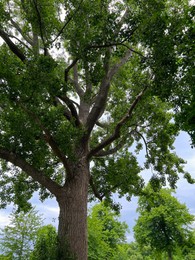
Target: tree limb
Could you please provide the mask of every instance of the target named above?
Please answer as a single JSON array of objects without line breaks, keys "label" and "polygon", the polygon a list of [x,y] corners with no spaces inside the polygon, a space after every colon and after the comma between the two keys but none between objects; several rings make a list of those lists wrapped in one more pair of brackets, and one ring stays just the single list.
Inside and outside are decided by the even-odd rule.
[{"label": "tree limb", "polygon": [[58,96],[58,98],[62,100],[67,105],[70,110],[72,115],[75,120],[76,127],[77,126],[81,125],[80,124],[80,122],[77,111],[74,105],[72,100],[70,99],[65,95],[63,96]]},{"label": "tree limb", "polygon": [[84,93],[84,92],[80,86],[79,87],[78,76],[78,67],[76,63],[73,68],[73,72],[74,78],[73,83],[75,87],[75,89],[77,93],[79,96],[79,97],[83,97]]},{"label": "tree limb", "polygon": [[102,157],[116,153],[116,152],[124,146],[125,142],[124,140],[122,141],[117,145],[113,148],[106,151],[100,150],[102,151],[96,152],[95,149],[91,150],[90,154],[91,153],[92,153],[94,157]]},{"label": "tree limb", "polygon": [[32,46],[33,45],[33,41],[23,33],[23,32],[19,25],[11,18],[10,19],[10,20],[12,24],[15,28],[17,31],[18,29],[18,31],[27,42]]},{"label": "tree limb", "polygon": [[75,59],[74,59],[70,65],[65,69],[64,74],[64,81],[67,82],[68,82],[68,74],[71,68],[73,68],[76,64],[79,59],[77,58]]},{"label": "tree limb", "polygon": [[138,104],[145,92],[148,87],[147,85],[137,96],[133,102],[129,110],[125,116],[118,122],[116,126],[113,134],[109,137],[100,143],[97,147],[90,151],[88,157],[90,158],[96,154],[104,148],[112,143],[112,142],[120,137],[120,131],[122,127],[132,116],[132,114],[137,104]]},{"label": "tree limb", "polygon": [[146,151],[147,158],[148,156],[149,158],[148,149],[148,145],[146,140],[142,134],[136,129],[133,131],[138,134],[138,136],[139,134],[142,139],[145,145]]},{"label": "tree limb", "polygon": [[87,122],[88,133],[90,133],[93,128],[93,127],[99,118],[102,113],[102,108],[104,108],[106,104],[108,93],[110,85],[110,82],[113,77],[123,65],[127,62],[131,55],[131,50],[127,50],[127,51],[125,54],[118,63],[114,65],[111,69],[108,69],[108,71],[103,79],[101,83],[99,92],[96,98],[95,97],[95,102],[93,107],[88,117]]},{"label": "tree limb", "polygon": [[6,32],[4,32],[1,28],[0,31],[0,35],[7,44],[12,52],[23,62],[27,59],[26,58],[22,51],[10,40],[10,38]]},{"label": "tree limb", "polygon": [[108,124],[103,122],[98,121],[97,120],[96,125],[104,129],[108,127]]},{"label": "tree limb", "polygon": [[21,40],[17,37],[13,35],[8,34],[8,37],[13,38],[15,39],[28,49],[30,52],[31,50],[31,48]]},{"label": "tree limb", "polygon": [[49,190],[52,194],[56,195],[60,192],[61,186],[55,182],[47,176],[45,176],[43,172],[36,169],[19,156],[16,154],[5,149],[1,148],[0,149],[0,157],[5,160],[9,162],[23,170],[25,172],[31,177],[36,181]]},{"label": "tree limb", "polygon": [[78,11],[83,1],[84,0],[81,0],[78,6],[72,16],[68,17],[67,21],[65,23],[58,33],[56,37],[52,40],[51,44],[55,42],[60,36],[63,32],[66,27],[76,14]]},{"label": "tree limb", "polygon": [[98,198],[101,202],[104,196],[101,195],[97,189],[93,181],[93,177],[91,175],[90,178],[89,183],[96,198]]},{"label": "tree limb", "polygon": [[44,133],[43,136],[44,140],[48,143],[55,155],[60,159],[63,164],[65,169],[66,169],[67,173],[67,174],[71,174],[71,171],[66,157],[62,152],[58,146],[58,145],[54,139],[53,137],[42,123],[38,117],[33,113],[27,109],[24,105],[20,104],[19,104],[22,109],[29,115],[31,116],[31,117],[34,121],[40,128],[43,132]]},{"label": "tree limb", "polygon": [[35,6],[35,10],[36,10],[39,23],[40,35],[43,43],[44,51],[44,55],[46,56],[48,55],[48,51],[46,45],[43,32],[42,24],[42,20],[40,12],[38,7],[37,0],[33,0],[34,6]]},{"label": "tree limb", "polygon": [[[64,116],[65,116],[68,121],[71,121],[72,120],[72,116],[70,112],[67,108],[64,108]],[[59,104],[59,106],[63,106],[64,107],[64,106],[61,101],[60,101],[58,97],[55,97],[54,104],[54,105],[56,108]]]}]

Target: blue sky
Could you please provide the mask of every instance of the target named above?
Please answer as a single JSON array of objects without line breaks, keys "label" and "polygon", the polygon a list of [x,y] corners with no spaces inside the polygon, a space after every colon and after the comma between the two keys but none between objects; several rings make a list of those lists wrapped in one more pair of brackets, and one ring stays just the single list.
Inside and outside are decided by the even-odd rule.
[{"label": "blue sky", "polygon": [[[191,173],[192,177],[195,178],[195,149],[192,149],[190,145],[190,137],[186,133],[182,132],[177,138],[175,144],[176,153],[185,160],[187,161],[184,169]],[[38,197],[39,196],[35,195],[32,200],[33,205],[37,207],[36,208],[43,216],[45,220],[45,224],[51,223],[57,227],[58,219],[58,212],[59,214],[58,206],[55,199],[49,199],[42,203],[38,201]],[[189,209],[190,213],[195,215],[195,185],[188,184],[185,179],[181,177],[177,184],[177,190],[175,195],[181,203],[185,203]],[[122,206],[121,215],[121,221],[125,221],[129,226],[130,232],[127,236],[129,241],[133,241],[133,227],[135,223],[135,220],[138,216],[136,212],[137,204],[137,198],[132,198],[132,202],[129,202],[124,199],[119,200]],[[3,227],[9,223],[9,215],[12,209],[12,206],[8,206],[6,210],[0,210],[0,227]],[[142,173],[144,177],[147,180],[150,175],[150,171],[145,171]],[[115,200],[118,201],[117,196],[114,196]]]}]

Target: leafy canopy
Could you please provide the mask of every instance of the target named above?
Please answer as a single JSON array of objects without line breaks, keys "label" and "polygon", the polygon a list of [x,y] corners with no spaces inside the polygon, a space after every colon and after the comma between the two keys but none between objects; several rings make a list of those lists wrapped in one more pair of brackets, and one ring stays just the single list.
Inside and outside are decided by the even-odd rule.
[{"label": "leafy canopy", "polygon": [[139,216],[136,224],[134,228],[134,232],[136,240],[140,247],[146,245],[150,246],[152,251],[155,253],[161,253],[166,252],[170,255],[176,252],[177,248],[183,248],[189,244],[191,238],[192,230],[191,226],[194,220],[194,216],[190,214],[185,204],[181,204],[176,198],[171,195],[171,190],[166,189],[162,189],[159,191],[154,191],[149,185],[144,191],[144,195],[139,198],[138,204],[138,208]]},{"label": "leafy canopy", "polygon": [[90,200],[96,198],[109,200],[112,192],[116,192],[130,200],[132,194],[138,194],[145,184],[139,174],[142,170],[137,161],[137,152],[146,148],[145,168],[153,168],[152,183],[157,186],[164,185],[167,179],[174,188],[180,172],[192,183],[189,175],[185,173],[182,167],[184,161],[175,155],[173,144],[178,132],[178,128],[173,121],[173,109],[178,107],[185,115],[193,105],[192,71],[192,61],[186,54],[192,49],[188,36],[192,34],[193,7],[183,0],[173,1],[160,0],[156,1],[130,1],[60,0],[33,0],[29,1],[1,0],[0,35],[4,42],[0,47],[0,153],[1,161],[0,184],[1,208],[12,201],[22,208],[26,207],[25,201],[29,200],[34,191],[39,191],[41,200],[52,194],[56,196],[72,177],[74,167],[82,158],[86,158],[87,163],[91,162],[90,183]]}]

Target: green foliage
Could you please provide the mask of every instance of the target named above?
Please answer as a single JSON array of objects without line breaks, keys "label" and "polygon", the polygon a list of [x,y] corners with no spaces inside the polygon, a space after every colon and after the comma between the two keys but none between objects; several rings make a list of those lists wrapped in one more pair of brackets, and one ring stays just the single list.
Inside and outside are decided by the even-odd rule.
[{"label": "green foliage", "polygon": [[[132,54],[127,63],[119,69],[109,84],[110,85],[100,120],[104,127],[94,127],[87,141],[90,149],[97,147],[99,143],[112,136],[118,123],[126,115],[137,96],[145,87],[149,88],[120,130],[120,137],[104,148],[104,153],[118,147],[112,154],[100,159],[95,157],[91,158],[94,166],[91,172],[95,185],[99,187],[99,193],[110,201],[110,193],[117,191],[121,196],[125,195],[129,200],[133,194],[138,194],[143,186],[143,181],[139,175],[141,168],[138,164],[135,153],[129,151],[129,147],[136,147],[135,151],[140,151],[147,145],[146,168],[153,167],[155,172],[152,181],[156,186],[164,184],[167,178],[173,188],[178,178],[178,172],[184,173],[182,166],[184,162],[171,151],[174,140],[178,132],[172,121],[174,115],[170,113],[173,103],[164,103],[178,97],[185,80],[181,77],[178,82],[176,75],[183,66],[187,67],[188,62],[183,54],[192,49],[187,36],[192,34],[192,7],[188,6],[186,1],[148,1],[138,1],[115,2],[111,1],[70,1],[52,0],[50,1],[13,1],[13,8],[9,9],[9,1],[3,1],[0,6],[3,14],[0,21],[2,28],[14,36],[16,41],[15,45],[25,56],[25,62],[18,59],[13,51],[4,43],[0,48],[0,106],[1,110],[0,121],[0,142],[2,148],[16,154],[25,161],[29,163],[37,170],[44,170],[44,174],[60,184],[65,183],[66,175],[58,150],[71,161],[76,161],[76,153],[84,140],[87,126],[82,117],[78,120],[81,124],[78,128],[78,122],[74,114],[80,115],[84,106],[89,113],[94,105],[94,98],[98,96],[101,84],[106,72],[106,67],[112,68],[119,65],[128,48],[132,49]],[[47,198],[48,194],[43,186],[32,182],[32,178],[24,176],[18,169],[13,167],[12,171],[16,174],[8,174],[2,170],[0,180],[2,186],[8,185],[6,192],[0,190],[2,208],[12,200],[24,207],[24,201],[29,199],[34,191],[40,189],[41,199]],[[26,177],[26,182],[20,186],[21,190],[28,191],[25,196],[20,196],[13,184],[23,182]],[[76,58],[77,74],[73,70],[71,64]],[[58,149],[54,149],[48,136],[52,137]],[[66,100],[74,97],[78,104]],[[75,89],[75,81],[78,76],[78,85]],[[125,13],[124,20],[120,20],[120,16]],[[59,43],[59,50],[53,46]],[[7,24],[11,24],[11,32]],[[87,111],[84,118],[88,117]],[[121,173],[124,177],[121,181]]]},{"label": "green foliage", "polygon": [[34,208],[27,212],[20,212],[14,211],[10,216],[10,224],[2,229],[1,230],[0,247],[2,252],[6,255],[11,255],[13,259],[17,259],[21,260],[25,259],[29,259],[30,253],[36,240],[37,236],[37,231],[40,227],[42,223],[42,218],[37,212]]},{"label": "green foliage", "polygon": [[177,199],[171,195],[171,190],[166,189],[162,189],[158,191],[154,191],[149,185],[145,190],[143,196],[140,197],[139,202],[138,211],[140,215],[134,228],[135,236],[136,240],[140,247],[149,245],[154,253],[160,253],[167,252],[169,256],[174,254],[178,248],[183,248],[189,244],[191,235],[191,228],[190,226],[194,220],[194,216],[189,213],[188,210],[184,204],[179,203]]},{"label": "green foliage", "polygon": [[0,260],[12,260],[13,259],[11,254],[8,256],[0,255]]},{"label": "green foliage", "polygon": [[36,259],[45,260],[45,259],[52,260],[57,260],[57,247],[58,249],[57,240],[57,233],[55,228],[51,225],[41,227],[38,231],[37,234],[36,242],[34,246],[34,249],[30,256],[30,260],[38,260]]},{"label": "green foliage", "polygon": [[[183,169],[184,161],[175,154],[173,143],[180,130],[185,129],[194,139],[194,59],[193,37],[194,33],[194,7],[189,5],[187,0],[170,1],[166,0],[138,0],[118,1],[108,0],[104,1],[88,0],[49,0],[17,1],[2,0],[0,4],[0,35],[4,42],[0,47],[0,159],[0,206],[4,207],[13,201],[21,209],[27,210],[30,206],[29,200],[34,191],[39,191],[41,201],[50,196],[56,196],[58,203],[63,195],[77,185],[71,185],[71,181],[90,175],[90,199],[103,198],[115,209],[119,208],[112,200],[112,191],[130,200],[132,194],[139,195],[145,183],[139,174],[142,170],[137,160],[137,154],[142,150],[146,151],[144,169],[153,169],[153,175],[150,183],[157,190],[168,182],[173,189],[180,173],[190,182],[195,181]],[[79,203],[76,199],[71,203]],[[80,171],[84,174],[80,178]]]},{"label": "green foliage", "polygon": [[125,242],[126,237],[126,233],[128,229],[126,223],[119,221],[119,215],[108,207],[103,204],[98,204],[94,206],[89,214],[88,219],[88,232],[89,248],[88,259],[92,260],[98,259],[96,260],[103,259],[126,259],[121,257],[126,254],[123,250],[122,244]]}]

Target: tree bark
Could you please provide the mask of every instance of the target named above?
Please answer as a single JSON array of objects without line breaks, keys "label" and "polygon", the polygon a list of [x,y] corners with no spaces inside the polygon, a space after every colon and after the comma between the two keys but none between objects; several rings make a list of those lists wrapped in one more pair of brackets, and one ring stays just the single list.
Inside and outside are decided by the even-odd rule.
[{"label": "tree bark", "polygon": [[168,260],[173,260],[172,253],[173,252],[169,249],[167,253],[168,253]]},{"label": "tree bark", "polygon": [[60,260],[71,259],[83,260],[87,260],[87,201],[89,178],[89,165],[86,161],[83,163],[79,163],[74,165],[74,174],[72,179],[68,180],[61,195],[57,199],[59,206],[60,210],[59,219],[58,234],[59,244]]}]

